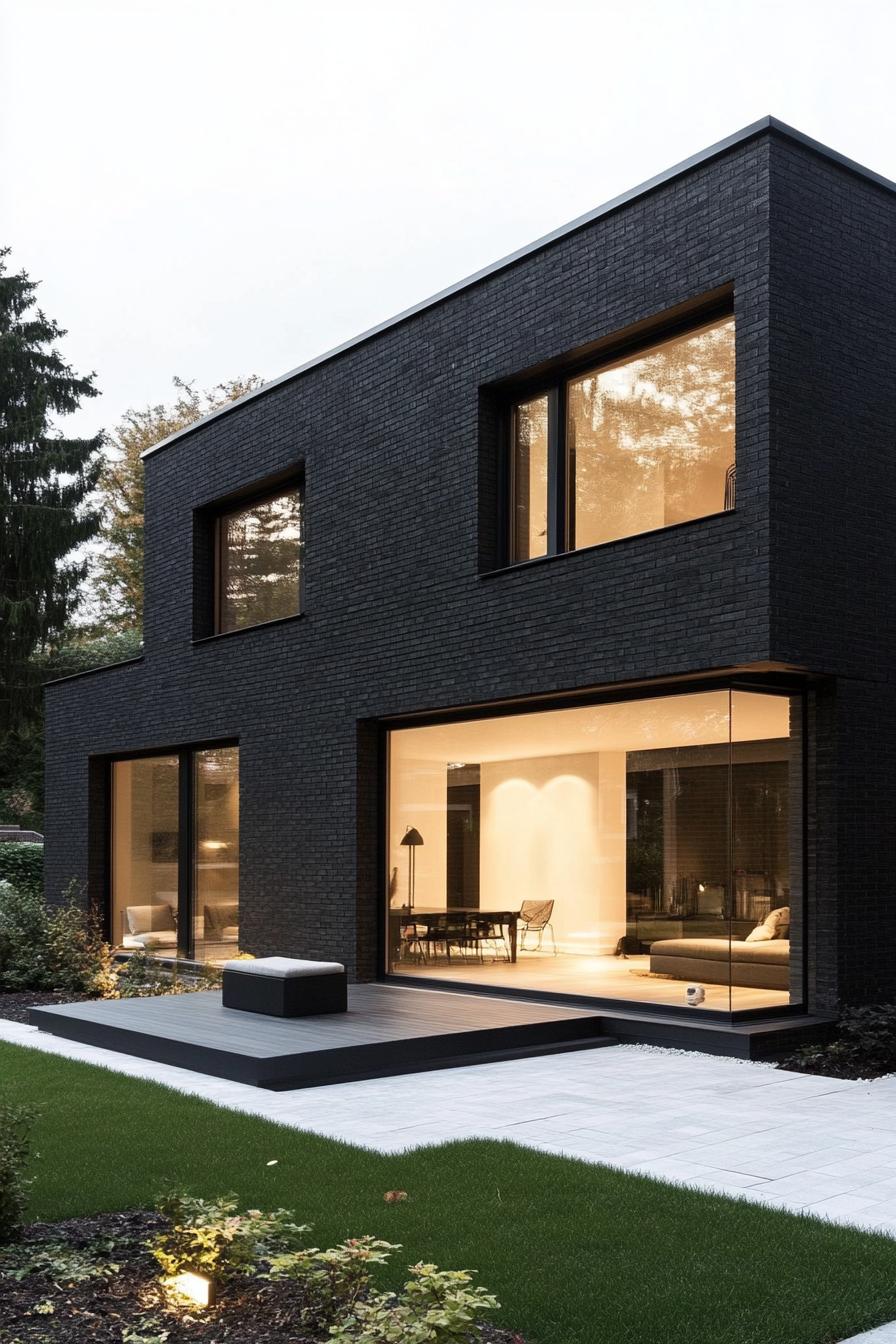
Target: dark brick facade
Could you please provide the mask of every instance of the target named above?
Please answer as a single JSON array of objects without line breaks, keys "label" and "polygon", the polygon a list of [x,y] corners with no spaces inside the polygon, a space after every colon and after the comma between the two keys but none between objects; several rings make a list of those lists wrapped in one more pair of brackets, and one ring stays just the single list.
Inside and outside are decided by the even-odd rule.
[{"label": "dark brick facade", "polygon": [[[785,665],[814,674],[809,717],[809,920],[805,933],[811,1005],[896,996],[896,912],[888,870],[894,811],[893,576],[894,307],[896,196],[778,130],[763,129],[544,247],[201,427],[147,458],[145,659],[57,684],[47,691],[48,890],[53,894],[78,875],[99,895],[104,883],[103,755],[234,737],[240,744],[242,941],[250,950],[340,958],[361,978],[376,974],[380,760],[375,722],[383,717],[734,668]],[[500,380],[565,357],[725,286],[733,286],[737,331],[737,509],[732,513],[495,573],[495,458],[489,399]],[[199,642],[194,593],[202,590],[207,558],[194,544],[197,510],[252,483],[302,466],[307,480],[304,615],[281,624]]]}]

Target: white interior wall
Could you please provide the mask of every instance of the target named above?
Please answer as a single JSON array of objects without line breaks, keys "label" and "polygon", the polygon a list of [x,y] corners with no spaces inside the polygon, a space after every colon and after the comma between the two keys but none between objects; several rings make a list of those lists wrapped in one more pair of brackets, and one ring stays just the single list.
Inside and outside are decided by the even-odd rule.
[{"label": "white interior wall", "polygon": [[589,955],[612,952],[625,930],[625,752],[605,752],[482,763],[480,776],[481,796],[480,894],[482,909],[515,908],[527,900],[555,900],[552,923],[559,951]]},{"label": "white interior wall", "polygon": [[397,907],[408,903],[408,847],[400,845],[408,827],[416,827],[423,839],[423,844],[416,847],[415,905],[445,907],[447,898],[447,763],[443,761],[421,760],[402,753],[394,753],[392,762],[389,819],[389,851],[390,905]]}]

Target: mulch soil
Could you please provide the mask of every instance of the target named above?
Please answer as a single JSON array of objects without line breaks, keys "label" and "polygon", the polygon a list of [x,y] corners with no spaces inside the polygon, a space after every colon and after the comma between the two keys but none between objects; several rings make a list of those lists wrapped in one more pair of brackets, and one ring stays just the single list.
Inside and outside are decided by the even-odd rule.
[{"label": "mulch soil", "polygon": [[[231,1280],[219,1290],[217,1306],[191,1314],[191,1309],[170,1306],[158,1284],[158,1267],[146,1247],[147,1240],[166,1223],[160,1215],[144,1210],[29,1225],[18,1243],[0,1249],[0,1338],[7,1344],[121,1344],[126,1337],[134,1344],[317,1344],[328,1337],[325,1329],[310,1335],[300,1325],[306,1303],[300,1286],[286,1279],[272,1282],[247,1277]],[[526,1344],[522,1337],[485,1325],[481,1330],[484,1344]]]},{"label": "mulch soil", "polygon": [[28,1023],[28,1010],[32,1007],[53,1006],[86,1000],[87,995],[63,991],[22,991],[0,993],[0,1018],[17,1022]]}]

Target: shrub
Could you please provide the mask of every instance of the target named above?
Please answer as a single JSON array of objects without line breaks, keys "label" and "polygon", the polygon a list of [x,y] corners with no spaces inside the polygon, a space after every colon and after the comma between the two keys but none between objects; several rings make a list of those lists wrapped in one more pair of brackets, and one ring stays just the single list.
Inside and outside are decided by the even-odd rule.
[{"label": "shrub", "polygon": [[849,1079],[867,1079],[896,1071],[896,1003],[845,1009],[837,1025],[835,1037],[829,1043],[805,1047],[781,1062],[779,1067]]},{"label": "shrub", "polygon": [[495,1297],[473,1283],[468,1271],[441,1271],[433,1264],[416,1264],[400,1293],[374,1293],[370,1270],[385,1263],[400,1246],[369,1236],[351,1239],[325,1251],[300,1245],[309,1228],[295,1223],[293,1214],[282,1208],[266,1214],[257,1209],[240,1212],[234,1195],[208,1201],[176,1193],[161,1200],[156,1207],[171,1223],[148,1244],[163,1273],[165,1285],[188,1269],[223,1281],[255,1273],[268,1280],[291,1279],[301,1291],[301,1325],[342,1344],[476,1344],[484,1338],[479,1324],[483,1313],[498,1307]]},{"label": "shrub", "polygon": [[400,1294],[386,1293],[358,1299],[345,1317],[329,1330],[333,1344],[472,1344],[483,1337],[478,1322],[483,1312],[496,1309],[499,1305],[494,1296],[478,1286],[472,1286],[472,1275],[466,1271],[441,1271],[435,1265],[422,1263],[410,1267],[410,1277]]},{"label": "shrub", "polygon": [[47,906],[39,889],[0,882],[0,991],[58,990],[89,994],[102,992],[109,979],[109,950],[103,942],[98,921],[80,905],[77,883],[71,883],[58,906]]},{"label": "shrub", "polygon": [[214,1200],[205,1200],[184,1194],[172,1194],[162,1198],[157,1205],[158,1211],[170,1220],[170,1227],[156,1236],[150,1244],[151,1252],[167,1278],[174,1277],[188,1270],[225,1279],[237,1273],[252,1272],[259,1260],[271,1258],[277,1248],[285,1250],[295,1246],[309,1229],[294,1223],[290,1212],[281,1208],[265,1215],[258,1209],[239,1214],[236,1197],[227,1196]]},{"label": "shrub", "polygon": [[24,1173],[30,1150],[30,1130],[36,1114],[31,1108],[0,1103],[0,1244],[8,1243],[15,1239],[20,1228],[26,1203],[28,1181]]},{"label": "shrub", "polygon": [[348,1240],[336,1247],[326,1250],[312,1248],[268,1257],[268,1277],[274,1279],[286,1277],[300,1281],[304,1292],[305,1304],[301,1315],[302,1325],[322,1329],[350,1314],[358,1300],[369,1295],[371,1283],[370,1268],[387,1262],[389,1254],[400,1246],[367,1236]]},{"label": "shrub", "polygon": [[88,994],[100,992],[111,958],[108,946],[104,943],[99,919],[95,912],[84,908],[81,890],[76,882],[72,882],[67,889],[60,904],[48,909],[47,928],[49,962],[54,989]]},{"label": "shrub", "polygon": [[20,891],[40,895],[43,890],[43,844],[20,841],[0,843],[0,880],[10,883]]},{"label": "shrub", "polygon": [[33,890],[19,888],[5,881],[0,883],[0,991],[52,988],[49,958],[48,915],[42,896]]}]

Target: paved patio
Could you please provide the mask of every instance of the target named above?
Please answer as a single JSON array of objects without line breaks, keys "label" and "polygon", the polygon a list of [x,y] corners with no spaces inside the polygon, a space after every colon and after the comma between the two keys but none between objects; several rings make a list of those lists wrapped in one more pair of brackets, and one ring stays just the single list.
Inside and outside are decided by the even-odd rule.
[{"label": "paved patio", "polygon": [[280,1123],[384,1152],[471,1137],[511,1140],[561,1155],[596,1162],[788,1210],[802,1210],[839,1222],[896,1235],[896,1075],[866,1084],[782,1072],[768,1065],[639,1046],[625,1046],[319,1087],[298,1092],[273,1093],[49,1036],[29,1026],[0,1020],[0,1039],[159,1082],[235,1110],[261,1115]]}]

